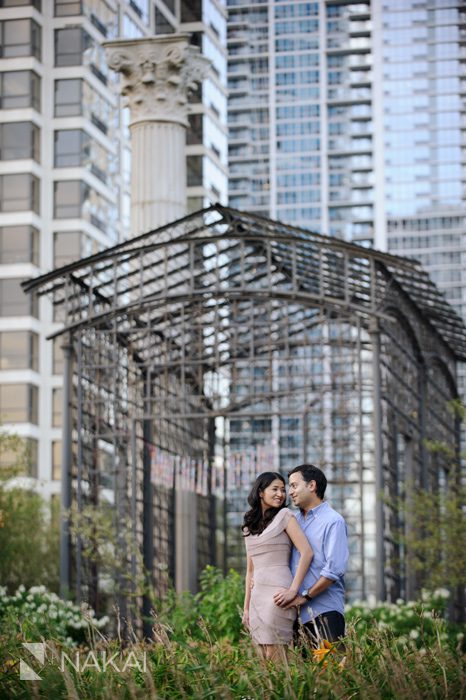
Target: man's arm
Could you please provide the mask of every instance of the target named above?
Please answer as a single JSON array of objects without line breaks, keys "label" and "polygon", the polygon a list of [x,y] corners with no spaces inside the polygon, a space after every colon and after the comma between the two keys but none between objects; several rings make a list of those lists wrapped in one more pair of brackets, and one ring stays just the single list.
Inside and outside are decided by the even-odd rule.
[{"label": "man's arm", "polygon": [[[343,519],[339,519],[332,524],[327,533],[324,544],[325,562],[323,567],[320,572],[320,577],[313,586],[309,589],[308,594],[313,599],[330,587],[334,582],[344,575],[349,554],[347,540],[347,532],[346,525]],[[285,606],[287,608],[305,604],[308,600],[299,594],[292,602]]]},{"label": "man's arm", "polygon": [[[330,579],[321,575],[320,577],[312,587],[308,591],[308,595],[314,598],[331,586],[334,582],[334,579]],[[285,610],[296,606],[305,604],[309,602],[304,596],[298,595],[295,599],[288,604],[283,606]]]}]

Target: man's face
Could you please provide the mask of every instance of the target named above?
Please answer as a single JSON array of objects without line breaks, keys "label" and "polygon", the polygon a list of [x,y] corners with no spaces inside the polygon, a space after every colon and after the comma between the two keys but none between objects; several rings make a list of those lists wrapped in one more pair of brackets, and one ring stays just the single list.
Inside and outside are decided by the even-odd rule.
[{"label": "man's face", "polygon": [[313,497],[312,495],[315,488],[315,481],[306,482],[303,478],[301,472],[297,472],[289,476],[289,495],[295,505],[304,510],[309,507],[312,501]]}]

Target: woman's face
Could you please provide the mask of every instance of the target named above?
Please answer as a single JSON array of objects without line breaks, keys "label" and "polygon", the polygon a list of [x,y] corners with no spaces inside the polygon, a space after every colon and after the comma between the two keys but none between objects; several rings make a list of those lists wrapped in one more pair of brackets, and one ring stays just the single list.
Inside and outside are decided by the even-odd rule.
[{"label": "woman's face", "polygon": [[284,483],[279,478],[273,480],[267,488],[260,492],[261,502],[263,511],[269,508],[279,508],[284,502],[286,498],[286,491]]}]

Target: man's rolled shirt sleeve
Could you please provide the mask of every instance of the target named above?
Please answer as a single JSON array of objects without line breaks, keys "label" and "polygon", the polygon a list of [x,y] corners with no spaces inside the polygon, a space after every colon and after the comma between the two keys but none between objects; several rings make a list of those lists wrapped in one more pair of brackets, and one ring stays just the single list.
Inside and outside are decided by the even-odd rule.
[{"label": "man's rolled shirt sleeve", "polygon": [[347,529],[346,524],[343,519],[335,521],[331,524],[325,538],[325,564],[320,573],[321,576],[335,581],[343,577],[345,573],[349,556],[349,552],[347,542]]}]

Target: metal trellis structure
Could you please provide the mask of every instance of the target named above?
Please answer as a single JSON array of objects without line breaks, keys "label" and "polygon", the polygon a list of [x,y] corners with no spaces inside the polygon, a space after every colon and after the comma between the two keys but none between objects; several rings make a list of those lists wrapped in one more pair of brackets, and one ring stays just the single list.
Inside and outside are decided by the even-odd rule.
[{"label": "metal trellis structure", "polygon": [[96,605],[107,590],[118,590],[123,608],[131,597],[139,601],[138,578],[144,568],[161,594],[184,565],[178,550],[187,541],[194,552],[195,576],[208,562],[241,567],[243,550],[239,527],[249,485],[259,471],[269,468],[285,471],[306,459],[322,465],[329,478],[329,498],[349,521],[351,550],[348,590],[351,597],[411,595],[416,577],[401,556],[394,534],[397,514],[382,498],[394,482],[401,496],[407,482],[430,488],[450,466],[425,451],[425,436],[457,445],[458,429],[448,412],[446,402],[456,397],[456,362],[466,360],[466,329],[418,263],[326,237],[226,207],[216,205],[25,283],[26,292],[50,296],[65,348],[65,398],[63,468],[64,504],[85,515],[87,505],[108,515],[121,563],[110,583],[97,556],[90,558],[80,534],[64,532],[62,580]]}]

